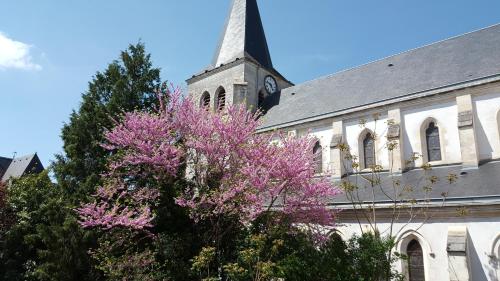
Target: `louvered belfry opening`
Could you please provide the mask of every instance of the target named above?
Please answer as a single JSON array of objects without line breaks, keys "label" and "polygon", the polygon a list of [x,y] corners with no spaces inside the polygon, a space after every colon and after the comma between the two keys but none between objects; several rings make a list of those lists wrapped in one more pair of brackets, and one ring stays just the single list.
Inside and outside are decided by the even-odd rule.
[{"label": "louvered belfry opening", "polygon": [[207,92],[206,92],[202,95],[201,102],[201,106],[207,110],[207,112],[210,108],[210,99],[211,101],[210,94]]},{"label": "louvered belfry opening", "polygon": [[367,133],[363,141],[364,164],[364,168],[369,168],[375,166],[375,141],[373,136],[371,133]]},{"label": "louvered belfry opening", "polygon": [[322,173],[322,147],[319,141],[317,141],[314,146],[313,150],[314,160],[314,169],[316,174],[318,174]]},{"label": "louvered belfry opening", "polygon": [[438,161],[442,160],[441,149],[440,140],[439,129],[436,125],[435,122],[431,122],[426,130],[426,135],[427,153],[428,161]]},{"label": "louvered belfry opening", "polygon": [[224,88],[220,88],[218,91],[217,98],[217,105],[216,107],[218,111],[223,111],[226,105],[226,92]]},{"label": "louvered belfry opening", "polygon": [[416,240],[412,240],[407,247],[408,265],[409,277],[409,281],[425,281],[424,261],[423,256],[423,252],[420,243]]}]

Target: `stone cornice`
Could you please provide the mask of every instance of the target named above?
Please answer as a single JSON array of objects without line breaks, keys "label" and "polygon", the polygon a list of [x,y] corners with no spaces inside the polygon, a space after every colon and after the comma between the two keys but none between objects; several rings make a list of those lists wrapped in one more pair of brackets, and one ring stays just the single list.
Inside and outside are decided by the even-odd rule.
[{"label": "stone cornice", "polygon": [[[214,68],[208,69],[198,74],[193,75],[193,76],[185,81],[189,85],[202,80],[208,77],[226,70],[238,65],[245,63],[251,63],[257,67],[262,67],[258,62],[250,57],[245,57],[241,58],[238,58],[231,62],[226,64],[223,64],[219,66]],[[270,72],[291,85],[293,85],[293,83],[285,78],[283,75],[274,69],[269,69],[265,68]]]},{"label": "stone cornice", "polygon": [[[487,203],[485,202],[481,204],[458,204],[445,203],[444,205],[436,206],[438,205],[430,206],[422,205],[418,207],[416,206],[411,210],[407,208],[402,208],[398,214],[399,219],[406,223],[411,216],[417,223],[419,220],[461,218],[492,218],[500,216],[500,202],[494,203],[493,202]],[[339,221],[343,222],[356,221],[356,212],[358,218],[362,218],[365,216],[360,212],[365,212],[371,214],[368,209],[359,209],[355,212],[353,209],[336,209],[339,211],[337,215]],[[377,219],[391,219],[393,216],[393,210],[387,206],[383,207],[376,207],[376,213]]]},{"label": "stone cornice", "polygon": [[205,70],[205,71],[198,74],[193,75],[192,77],[186,80],[186,81],[188,85],[197,82],[217,73],[219,73],[225,70],[229,69],[233,67],[241,64],[245,62],[246,61],[250,62],[252,61],[246,58],[242,58],[242,59],[239,58],[229,63],[219,66],[215,68]]}]

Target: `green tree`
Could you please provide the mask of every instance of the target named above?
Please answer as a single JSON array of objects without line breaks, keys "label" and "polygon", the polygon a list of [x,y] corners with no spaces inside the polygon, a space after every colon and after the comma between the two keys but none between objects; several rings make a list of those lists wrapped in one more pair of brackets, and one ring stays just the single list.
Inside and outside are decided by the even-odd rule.
[{"label": "green tree", "polygon": [[64,155],[58,155],[55,165],[55,174],[58,182],[75,202],[85,199],[95,191],[96,186],[100,184],[100,176],[105,170],[106,160],[110,156],[110,152],[100,147],[104,140],[103,133],[114,126],[114,121],[120,117],[124,112],[151,110],[156,100],[155,92],[160,85],[160,69],[152,66],[150,55],[146,53],[145,48],[141,42],[135,45],[130,45],[127,50],[121,52],[120,59],[112,62],[104,72],[98,72],[89,83],[88,89],[82,96],[82,101],[78,110],[72,112],[69,123],[64,125],[61,136],[64,143]]},{"label": "green tree", "polygon": [[91,240],[80,228],[76,220],[72,220],[68,213],[72,212],[64,198],[61,190],[49,179],[48,170],[38,175],[30,175],[14,181],[8,188],[7,206],[14,216],[15,222],[5,234],[5,239],[1,245],[2,259],[0,280],[96,280],[97,276],[90,269],[90,261],[85,254]]},{"label": "green tree", "polygon": [[10,208],[9,207],[7,197],[7,186],[4,182],[0,182],[0,277],[2,276],[2,272],[5,270],[4,266],[6,261],[6,257],[3,250],[3,246],[5,245],[6,234],[11,227],[14,222],[14,217]]},{"label": "green tree", "polygon": [[[268,227],[256,229],[240,242],[237,256],[233,261],[226,264],[223,269],[231,281],[271,281],[276,280],[299,281],[305,280],[326,281],[357,281],[402,280],[402,276],[390,266],[399,258],[388,254],[394,246],[394,240],[384,238],[377,234],[365,233],[360,236],[355,236],[344,242],[338,234],[333,233],[328,240],[319,244],[314,241],[309,233],[295,230],[283,224],[278,224]],[[209,251],[205,250],[195,257],[192,268],[202,276],[210,276],[209,271],[214,261]]]},{"label": "green tree", "polygon": [[61,136],[64,143],[64,154],[58,156],[53,168],[57,184],[52,183],[46,173],[36,176],[29,176],[15,181],[7,193],[6,208],[11,211],[16,221],[0,238],[0,280],[103,280],[101,271],[95,266],[95,262],[88,253],[91,249],[95,248],[99,240],[99,235],[95,232],[83,230],[78,223],[74,209],[93,194],[99,184],[107,159],[113,154],[101,148],[104,132],[114,126],[114,119],[119,119],[122,113],[136,110],[145,111],[151,110],[156,99],[155,92],[160,85],[160,69],[153,67],[150,57],[142,43],[138,43],[121,52],[119,59],[110,63],[103,72],[98,72],[89,83],[88,89],[82,96],[82,101],[78,109],[73,112],[68,123],[64,125]]},{"label": "green tree", "polygon": [[[141,111],[151,111],[157,99],[155,93],[160,86],[160,69],[153,67],[150,54],[146,52],[144,44],[139,43],[135,45],[130,45],[127,50],[121,52],[119,59],[111,62],[103,72],[98,72],[89,83],[88,89],[82,96],[80,107],[71,114],[69,122],[63,126],[61,137],[64,143],[64,155],[58,155],[54,167],[55,174],[57,181],[64,193],[64,200],[69,203],[72,210],[88,199],[95,191],[97,186],[101,184],[101,176],[105,171],[105,167],[108,159],[112,154],[100,146],[104,141],[104,132],[112,128],[123,113],[136,110]],[[64,222],[72,226],[74,231],[83,232],[77,224],[75,212],[70,212]],[[84,252],[72,253],[76,255],[84,255],[88,257],[88,248],[96,248],[98,242],[95,238],[92,245],[87,245]],[[99,235],[92,231],[84,231],[85,236],[98,237]],[[84,241],[74,240],[77,244]],[[54,253],[47,252],[47,256]]]},{"label": "green tree", "polygon": [[404,280],[403,276],[391,266],[402,257],[397,253],[393,254],[391,251],[395,246],[395,240],[391,237],[384,237],[377,233],[364,233],[360,236],[355,236],[348,241],[348,251],[350,258],[350,265],[357,277],[358,278],[354,280],[367,281],[392,280],[396,281],[400,281]]}]

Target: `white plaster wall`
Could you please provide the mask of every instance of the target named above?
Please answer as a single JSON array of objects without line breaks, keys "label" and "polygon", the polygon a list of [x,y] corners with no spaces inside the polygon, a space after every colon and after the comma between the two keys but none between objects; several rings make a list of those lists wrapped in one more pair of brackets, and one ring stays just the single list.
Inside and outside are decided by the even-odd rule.
[{"label": "white plaster wall", "polygon": [[[419,106],[403,109],[402,111],[404,126],[404,160],[410,160],[414,153],[423,154],[422,141],[425,137],[421,135],[426,131],[422,129],[422,125],[428,118],[432,118],[436,120],[439,127],[441,143],[442,160],[431,164],[442,164],[461,163],[461,154],[459,134],[457,125],[458,119],[457,115],[458,113],[455,100],[445,102],[440,102],[435,104],[424,106]],[[423,165],[422,157],[415,162],[416,167]]]},{"label": "white plaster wall", "polygon": [[483,160],[500,158],[500,143],[498,118],[498,113],[500,109],[500,93],[492,93],[490,94],[477,96],[473,96],[473,101],[476,111],[475,127],[480,159]]},{"label": "white plaster wall", "polygon": [[360,135],[365,129],[369,129],[371,131],[375,133],[376,137],[375,143],[376,155],[376,160],[377,164],[382,166],[385,169],[389,169],[389,155],[387,147],[387,115],[381,115],[377,121],[373,120],[373,118],[367,119],[366,117],[366,122],[364,125],[360,125],[361,118],[352,119],[344,122],[344,133],[346,141],[350,148],[352,154],[358,157],[360,156],[360,150],[359,152],[360,143],[358,142]]},{"label": "white plaster wall", "polygon": [[[422,226],[420,222],[415,222],[408,225],[403,228],[401,234],[417,231],[425,241],[422,247],[424,253],[426,276],[426,281],[444,281],[449,280],[447,244],[448,228],[454,226],[466,226],[468,230],[468,260],[470,269],[471,281],[498,281],[500,276],[498,269],[498,263],[490,257],[491,252],[496,240],[500,234],[500,218],[457,218],[455,219],[449,219],[431,220]],[[360,234],[359,224],[353,223],[344,223],[340,222],[339,230],[343,239],[347,239],[355,234]],[[383,232],[388,228],[389,223],[379,222],[378,227]],[[400,230],[404,224],[395,224],[396,232]],[[402,267],[402,261],[396,265],[400,271]]]}]

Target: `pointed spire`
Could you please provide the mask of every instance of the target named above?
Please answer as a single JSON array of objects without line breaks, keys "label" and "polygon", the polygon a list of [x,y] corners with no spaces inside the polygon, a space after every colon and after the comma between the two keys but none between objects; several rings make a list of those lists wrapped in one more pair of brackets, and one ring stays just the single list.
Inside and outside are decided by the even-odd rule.
[{"label": "pointed spire", "polygon": [[219,65],[228,63],[238,58],[249,57],[255,60],[263,66],[269,69],[273,69],[271,58],[268,47],[258,7],[257,0],[232,0],[231,10],[227,19],[224,32],[217,49],[212,63],[213,67],[218,67]]}]

